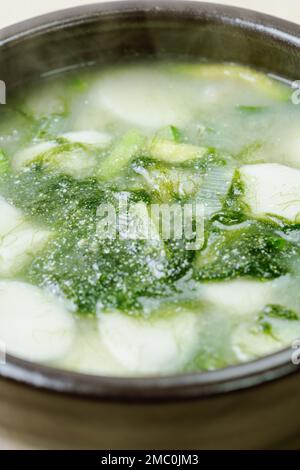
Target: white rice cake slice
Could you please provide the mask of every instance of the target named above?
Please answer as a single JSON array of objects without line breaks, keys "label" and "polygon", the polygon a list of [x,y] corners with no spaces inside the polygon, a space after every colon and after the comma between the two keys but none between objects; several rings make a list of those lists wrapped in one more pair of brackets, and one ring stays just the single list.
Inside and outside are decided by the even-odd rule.
[{"label": "white rice cake slice", "polygon": [[261,218],[272,216],[281,217],[292,223],[294,223],[300,220],[300,170],[276,163],[265,163],[263,164],[255,164],[242,166],[239,171],[240,177],[244,187],[244,201],[249,208],[253,216]]},{"label": "white rice cake slice", "polygon": [[294,340],[299,339],[300,337],[300,320],[288,320],[277,318],[267,319],[272,328],[272,335],[265,332],[258,326],[251,323],[245,323],[238,326],[234,332],[232,338],[232,347],[239,361],[246,361],[251,360],[268,355],[286,347],[291,347]]},{"label": "white rice cake slice", "polygon": [[72,344],[74,331],[74,321],[71,313],[60,301],[41,289],[32,285],[26,283],[14,281],[0,281],[0,339],[2,347],[8,352],[24,359],[35,361],[51,361],[59,358],[66,353]]},{"label": "white rice cake slice", "polygon": [[159,70],[150,70],[146,67],[140,66],[123,69],[115,70],[99,79],[91,90],[89,98],[94,105],[98,103],[99,109],[103,109],[108,112],[113,116],[127,123],[131,126],[151,130],[160,128],[171,124],[176,125],[182,125],[188,122],[193,116],[196,107],[193,101],[193,95],[188,84],[183,79]]},{"label": "white rice cake slice", "polygon": [[0,196],[0,275],[7,277],[14,275],[19,272],[46,243],[49,239],[51,235],[50,231],[32,225],[26,222],[21,212],[16,208],[7,202],[4,198]]},{"label": "white rice cake slice", "polygon": [[97,323],[94,319],[85,318],[81,320],[77,320],[77,332],[73,343],[70,349],[64,357],[59,362],[60,367],[79,372],[93,374],[111,376],[124,376],[128,375],[127,369],[114,357],[112,355],[102,342],[98,332]]},{"label": "white rice cake slice", "polygon": [[2,237],[23,223],[23,216],[20,210],[16,208],[10,204],[0,194],[0,237]]},{"label": "white rice cake slice", "polygon": [[201,287],[200,293],[201,299],[212,304],[218,309],[222,310],[231,314],[243,316],[248,315],[252,313],[256,314],[264,308],[266,304],[270,303],[272,301],[274,294],[272,282],[263,282],[251,280],[238,279],[236,280],[204,283]]},{"label": "white rice cake slice", "polygon": [[162,318],[138,318],[115,311],[108,313],[99,313],[99,331],[101,340],[107,349],[111,354],[129,373],[136,374],[153,374],[176,371],[192,358],[197,350],[199,339],[199,327],[197,315],[187,311]]},{"label": "white rice cake slice", "polygon": [[101,147],[105,147],[107,145],[111,142],[112,138],[108,133],[101,132],[94,130],[88,130],[84,131],[73,131],[65,133],[60,136],[66,139],[71,142],[76,143],[80,143],[89,145],[93,145]]},{"label": "white rice cake slice", "polygon": [[57,143],[49,141],[44,141],[46,142],[41,142],[33,144],[23,149],[16,152],[12,158],[12,166],[15,171],[21,171],[25,167],[31,163],[40,155],[42,155],[56,147]]},{"label": "white rice cake slice", "polygon": [[[64,146],[54,142],[44,142],[32,145],[16,153],[12,159],[12,167],[17,173],[39,158],[44,165],[80,180],[92,176],[96,168],[97,160],[95,156],[88,153],[86,149],[80,147],[67,149]],[[93,138],[89,136],[91,140]]]}]

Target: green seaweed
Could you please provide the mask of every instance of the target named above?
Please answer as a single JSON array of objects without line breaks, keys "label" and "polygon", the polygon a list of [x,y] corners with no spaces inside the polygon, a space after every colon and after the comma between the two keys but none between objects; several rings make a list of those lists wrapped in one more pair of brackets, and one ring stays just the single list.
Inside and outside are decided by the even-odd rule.
[{"label": "green seaweed", "polygon": [[242,223],[240,227],[236,226],[232,231],[227,226],[221,227],[213,223],[209,233],[206,248],[197,255],[194,266],[194,274],[196,279],[201,280],[213,280],[230,279],[241,276],[248,276],[262,280],[275,278],[290,272],[293,260],[295,256],[299,256],[299,248],[293,243],[282,238],[273,225],[262,222],[249,221],[246,225]]},{"label": "green seaweed", "polygon": [[295,321],[299,320],[299,316],[294,310],[290,309],[278,304],[267,304],[264,308],[258,315],[257,322],[263,333],[269,335],[276,340],[276,335],[274,334],[271,319],[277,319],[291,321]]}]

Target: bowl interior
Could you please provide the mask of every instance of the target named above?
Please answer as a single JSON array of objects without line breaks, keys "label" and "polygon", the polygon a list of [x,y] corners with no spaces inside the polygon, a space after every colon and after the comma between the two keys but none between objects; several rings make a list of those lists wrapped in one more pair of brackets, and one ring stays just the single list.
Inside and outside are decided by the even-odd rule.
[{"label": "bowl interior", "polygon": [[70,9],[36,18],[5,29],[0,34],[0,63],[1,77],[9,87],[37,78],[42,74],[58,72],[62,69],[70,69],[89,64],[121,61],[129,57],[171,57],[186,56],[218,61],[238,62],[260,68],[285,77],[296,78],[300,63],[299,50],[300,41],[298,37],[300,28],[296,25],[257,13],[237,8],[226,7],[196,2],[160,2],[115,2]]}]

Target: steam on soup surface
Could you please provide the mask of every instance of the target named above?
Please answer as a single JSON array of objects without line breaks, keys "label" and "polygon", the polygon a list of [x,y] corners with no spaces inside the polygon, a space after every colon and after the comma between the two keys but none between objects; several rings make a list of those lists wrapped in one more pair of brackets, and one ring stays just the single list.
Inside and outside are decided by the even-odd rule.
[{"label": "steam on soup surface", "polygon": [[[45,80],[20,93],[0,110],[0,338],[9,352],[30,360],[84,372],[126,376],[209,370],[257,358],[290,345],[300,334],[300,153],[299,108],[291,103],[290,88],[264,74],[238,65],[219,64],[150,62],[82,71]],[[163,218],[155,217],[154,207],[192,208],[185,219],[193,229],[189,235],[164,237]],[[198,226],[194,207],[201,207],[202,226]]]}]

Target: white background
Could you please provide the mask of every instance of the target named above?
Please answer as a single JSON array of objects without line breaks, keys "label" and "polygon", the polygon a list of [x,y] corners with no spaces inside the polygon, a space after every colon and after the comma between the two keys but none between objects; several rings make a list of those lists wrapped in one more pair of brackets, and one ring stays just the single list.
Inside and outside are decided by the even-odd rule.
[{"label": "white background", "polygon": [[[100,0],[14,0],[0,0],[0,28],[27,18],[59,9],[63,9],[73,6],[83,5],[89,3],[96,3]],[[300,0],[224,0],[214,1],[211,2],[218,3],[229,4],[265,12],[277,16],[288,19],[292,21],[300,23]]]}]

